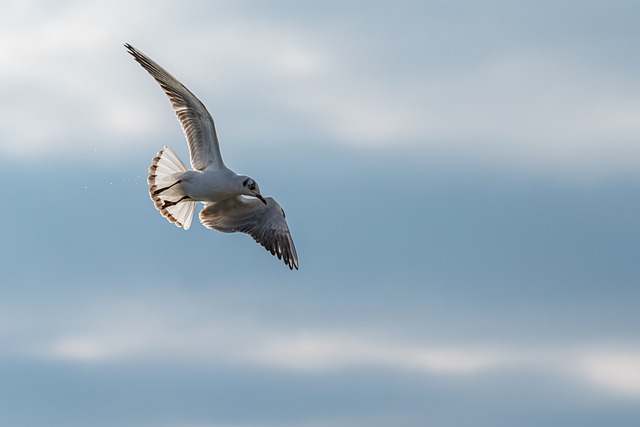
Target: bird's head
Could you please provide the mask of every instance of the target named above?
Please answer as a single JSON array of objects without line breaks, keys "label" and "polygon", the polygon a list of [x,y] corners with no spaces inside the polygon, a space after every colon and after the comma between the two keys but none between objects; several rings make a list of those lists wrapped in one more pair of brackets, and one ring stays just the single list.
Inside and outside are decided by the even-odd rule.
[{"label": "bird's head", "polygon": [[242,194],[247,196],[256,197],[266,205],[267,203],[263,196],[261,195],[259,186],[252,178],[248,177],[243,177],[242,186]]}]

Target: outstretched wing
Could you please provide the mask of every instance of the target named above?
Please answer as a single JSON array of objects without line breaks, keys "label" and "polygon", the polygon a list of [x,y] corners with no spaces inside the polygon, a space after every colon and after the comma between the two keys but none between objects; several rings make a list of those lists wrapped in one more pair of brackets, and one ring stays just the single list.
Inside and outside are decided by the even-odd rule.
[{"label": "outstretched wing", "polygon": [[213,164],[216,168],[224,166],[221,155],[213,119],[206,108],[198,98],[174,77],[154,61],[129,44],[124,44],[129,52],[140,65],[150,73],[152,77],[156,80],[169,98],[185,134],[190,152],[190,161],[193,169],[201,171]]},{"label": "outstretched wing", "polygon": [[208,203],[199,215],[200,220],[205,227],[224,232],[241,232],[249,234],[257,242],[274,255],[283,260],[290,269],[298,268],[298,260],[296,251],[285,217],[284,212],[278,203],[271,197],[266,198],[267,205],[256,199],[237,196],[220,202]]}]

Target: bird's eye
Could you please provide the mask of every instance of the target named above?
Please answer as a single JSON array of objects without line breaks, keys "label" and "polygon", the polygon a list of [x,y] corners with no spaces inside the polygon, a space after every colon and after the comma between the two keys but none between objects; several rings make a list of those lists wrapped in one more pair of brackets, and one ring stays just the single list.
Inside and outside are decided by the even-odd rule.
[{"label": "bird's eye", "polygon": [[249,187],[250,190],[253,191],[255,190],[255,184],[250,184]]}]

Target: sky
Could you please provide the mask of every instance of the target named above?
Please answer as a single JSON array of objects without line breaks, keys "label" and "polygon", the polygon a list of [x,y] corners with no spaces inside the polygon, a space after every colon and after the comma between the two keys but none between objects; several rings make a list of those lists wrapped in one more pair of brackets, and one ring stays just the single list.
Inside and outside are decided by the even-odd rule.
[{"label": "sky", "polygon": [[[640,262],[640,79],[638,3],[631,1],[346,1],[304,2],[282,1],[6,1],[0,7],[0,178],[4,184],[0,260],[0,425],[32,427],[173,427],[592,426],[640,424]],[[223,157],[228,167],[250,176],[284,207],[300,260],[300,271],[291,271],[245,235],[216,233],[196,223],[187,232],[170,224],[155,210],[147,192],[146,173],[156,151],[167,144],[186,162],[188,148],[168,100],[150,76],[128,54],[122,44],[131,43],[175,75],[203,101],[215,119]]]}]

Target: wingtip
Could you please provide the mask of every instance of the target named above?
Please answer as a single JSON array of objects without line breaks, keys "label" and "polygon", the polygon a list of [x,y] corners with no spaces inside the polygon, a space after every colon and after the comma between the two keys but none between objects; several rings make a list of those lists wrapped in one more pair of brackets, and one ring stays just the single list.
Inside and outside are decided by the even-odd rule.
[{"label": "wingtip", "polygon": [[132,56],[133,56],[136,61],[140,62],[141,60],[142,53],[132,45],[128,43],[124,43],[124,47],[126,48],[128,53]]},{"label": "wingtip", "polygon": [[128,43],[124,43],[124,47],[127,49],[127,53],[129,53],[133,58],[137,60],[138,52],[132,45]]}]

